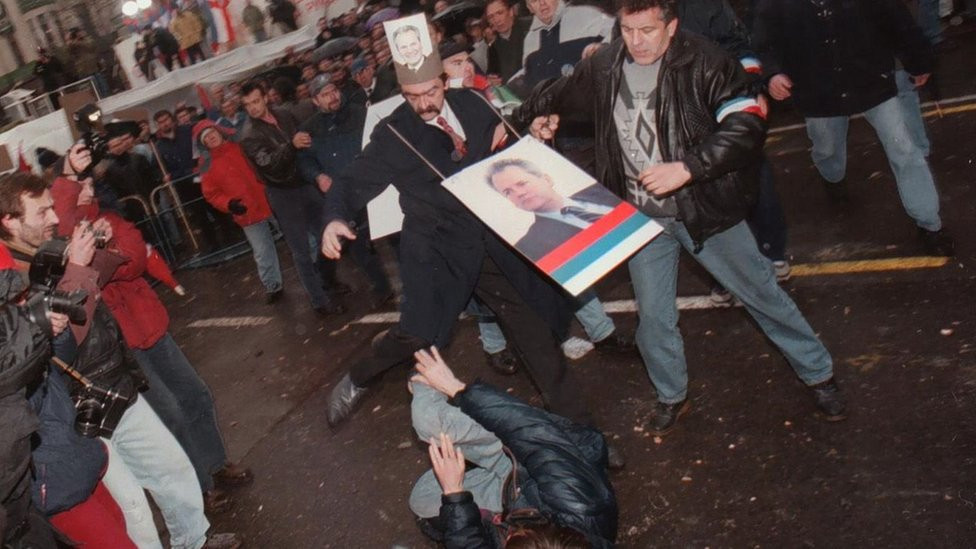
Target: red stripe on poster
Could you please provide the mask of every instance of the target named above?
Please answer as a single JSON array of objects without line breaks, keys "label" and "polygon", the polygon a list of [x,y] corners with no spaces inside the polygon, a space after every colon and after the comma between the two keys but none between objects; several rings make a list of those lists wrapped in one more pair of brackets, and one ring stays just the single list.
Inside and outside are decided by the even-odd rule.
[{"label": "red stripe on poster", "polygon": [[550,274],[622,223],[637,211],[630,203],[621,202],[618,206],[590,226],[571,238],[536,262],[537,266],[545,272]]}]

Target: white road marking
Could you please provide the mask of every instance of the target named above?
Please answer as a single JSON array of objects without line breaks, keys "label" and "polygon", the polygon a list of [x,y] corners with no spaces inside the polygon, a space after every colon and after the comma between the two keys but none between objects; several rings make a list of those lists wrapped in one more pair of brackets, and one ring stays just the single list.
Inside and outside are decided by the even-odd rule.
[{"label": "white road marking", "polygon": [[197,320],[190,323],[187,327],[194,328],[227,327],[235,328],[267,325],[272,321],[273,317],[260,317],[249,316],[245,317],[220,317]]}]

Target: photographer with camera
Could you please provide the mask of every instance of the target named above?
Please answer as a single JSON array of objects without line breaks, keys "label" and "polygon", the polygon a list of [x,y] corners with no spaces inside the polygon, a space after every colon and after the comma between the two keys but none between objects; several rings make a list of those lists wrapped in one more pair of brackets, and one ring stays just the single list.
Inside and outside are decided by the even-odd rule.
[{"label": "photographer with camera", "polygon": [[[74,404],[58,367],[51,361],[49,337],[69,339],[73,336],[66,331],[70,315],[57,311],[67,307],[76,316],[85,312],[81,305],[67,304],[53,296],[37,293],[28,302],[24,298],[27,285],[20,273],[16,272],[14,261],[6,247],[0,246],[0,315],[7,321],[0,324],[17,332],[24,316],[32,325],[37,350],[43,349],[43,363],[50,364],[26,383],[28,402],[38,424],[31,443],[30,459],[33,473],[30,478],[31,494],[34,508],[48,518],[51,524],[74,542],[86,547],[136,548],[127,533],[124,517],[118,505],[101,482],[108,458],[106,447],[100,439],[81,436],[75,428],[76,413]],[[15,346],[4,351],[16,351],[16,342],[26,340],[4,332],[0,336],[4,343],[14,342]],[[26,302],[24,306],[15,305]]]},{"label": "photographer with camera", "polygon": [[[65,237],[73,225],[88,219],[107,224],[111,230],[102,243],[110,251],[123,259],[123,263],[112,271],[102,289],[102,299],[111,311],[120,327],[127,344],[149,381],[149,388],[143,395],[181,444],[194,465],[208,512],[219,512],[230,508],[231,501],[224,489],[249,484],[253,478],[250,470],[229,462],[217,422],[215,408],[211,392],[168,332],[169,319],[167,310],[143,276],[147,267],[146,245],[135,226],[110,211],[102,212],[94,196],[92,180],[67,176],[56,179],[51,191],[54,211],[62,221],[58,233]],[[87,160],[83,152],[75,155],[69,150],[69,158],[74,158],[75,166],[83,169]]]},{"label": "photographer with camera", "polygon": [[[50,353],[50,343],[40,328],[30,322],[25,309],[4,305],[0,309],[0,426],[0,531],[0,547],[21,547],[54,548],[55,544],[50,528],[31,506],[31,438],[41,424],[27,400],[28,388],[41,383]],[[18,273],[3,269],[0,273],[0,295],[23,292],[25,285]],[[11,267],[13,263],[6,249],[0,248],[0,268]],[[67,323],[66,316],[53,321],[63,330]]]},{"label": "photographer with camera", "polygon": [[125,514],[128,533],[139,546],[160,546],[142,488],[149,491],[163,515],[173,548],[236,548],[242,545],[240,536],[233,534],[206,534],[210,525],[203,513],[203,502],[190,460],[145,399],[138,398],[144,378],[122,339],[121,331],[107,307],[97,298],[99,282],[107,280],[125,258],[95,247],[96,231],[111,239],[111,226],[104,220],[77,225],[68,243],[51,239],[58,223],[50,193],[42,180],[30,174],[19,173],[0,178],[0,236],[18,260],[19,271],[29,271],[34,286],[54,286],[60,291],[86,290],[91,297],[84,304],[86,314],[85,323],[69,325],[74,337],[55,349],[56,356],[70,366],[71,387],[78,412],[77,427],[85,436],[101,436],[110,451],[110,463],[124,463],[131,472],[128,482],[111,482],[108,475],[104,481]]}]

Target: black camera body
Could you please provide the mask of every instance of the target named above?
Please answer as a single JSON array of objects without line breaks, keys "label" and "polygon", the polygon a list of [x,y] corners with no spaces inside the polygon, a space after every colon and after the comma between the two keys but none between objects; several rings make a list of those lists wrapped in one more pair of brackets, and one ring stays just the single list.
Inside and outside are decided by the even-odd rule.
[{"label": "black camera body", "polygon": [[105,389],[93,384],[86,386],[74,396],[76,414],[74,428],[80,435],[90,438],[101,437],[110,438],[125,412],[130,405],[133,398],[127,397],[115,391]]}]

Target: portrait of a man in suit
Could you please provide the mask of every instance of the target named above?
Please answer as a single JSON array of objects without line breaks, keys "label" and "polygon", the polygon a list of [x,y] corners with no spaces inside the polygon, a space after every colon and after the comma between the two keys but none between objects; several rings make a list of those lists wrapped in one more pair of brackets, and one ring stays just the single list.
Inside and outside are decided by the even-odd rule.
[{"label": "portrait of a man in suit", "polygon": [[393,32],[392,40],[397,52],[402,60],[401,64],[414,71],[418,71],[425,61],[427,57],[424,52],[420,31],[416,26],[410,25],[402,25]]},{"label": "portrait of a man in suit", "polygon": [[535,220],[514,246],[533,261],[537,261],[611,211],[620,201],[597,182],[566,197],[560,193],[551,177],[530,161],[510,158],[500,160],[490,165],[486,173],[487,183],[516,207],[535,215]]}]

